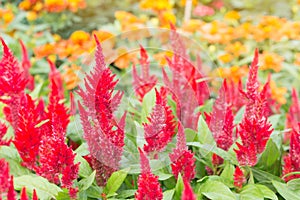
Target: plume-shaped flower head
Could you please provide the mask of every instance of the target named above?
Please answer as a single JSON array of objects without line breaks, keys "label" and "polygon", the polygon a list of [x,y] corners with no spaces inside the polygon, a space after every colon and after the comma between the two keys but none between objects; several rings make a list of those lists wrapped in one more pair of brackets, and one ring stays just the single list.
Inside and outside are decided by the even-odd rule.
[{"label": "plume-shaped flower head", "polygon": [[107,66],[105,64],[101,46],[96,36],[95,37],[97,45],[95,56],[96,65],[89,75],[88,74],[84,80],[85,88],[79,87],[78,94],[81,96],[83,104],[78,103],[81,121],[84,131],[84,137],[87,142],[89,150],[91,154],[93,168],[96,170],[96,177],[98,185],[104,186],[111,174],[119,168],[119,162],[121,159],[124,143],[124,131],[126,114],[124,114],[118,124],[113,113],[117,109],[123,94],[122,92],[117,92],[113,95],[115,87],[118,81]]},{"label": "plume-shaped flower head", "polygon": [[[299,126],[298,130],[294,129],[293,130],[291,134],[289,154],[284,157],[283,175],[285,175],[292,172],[296,172],[300,171],[300,157],[299,159],[300,151],[300,123],[297,125]],[[300,178],[300,175],[298,174],[294,174],[296,175],[287,176],[284,181],[288,181],[292,179],[299,178]]]},{"label": "plume-shaped flower head", "polygon": [[237,166],[235,169],[234,174],[234,186],[240,189],[241,189],[243,185],[246,181],[246,179],[242,170]]},{"label": "plume-shaped flower head", "polygon": [[184,189],[182,193],[181,200],[196,200],[196,195],[195,195],[191,186],[189,182],[185,180],[184,183]]},{"label": "plume-shaped flower head", "polygon": [[163,195],[162,190],[158,181],[158,176],[156,176],[152,174],[150,166],[149,161],[144,152],[139,148],[140,159],[141,173],[139,176],[138,181],[138,189],[135,194],[135,199],[140,200],[149,200],[147,199],[159,200],[163,199]]},{"label": "plume-shaped flower head", "polygon": [[240,165],[243,166],[247,165],[250,166],[254,166],[257,162],[257,155],[263,152],[265,148],[267,142],[272,132],[271,125],[268,121],[267,102],[267,96],[268,86],[269,82],[267,82],[261,92],[258,91],[259,84],[257,79],[258,67],[258,50],[256,49],[254,58],[252,63],[250,67],[248,80],[246,86],[247,91],[243,93],[247,99],[245,111],[242,121],[239,125],[237,132],[241,139],[242,143],[243,144],[237,143],[239,149],[235,149],[236,154]]},{"label": "plume-shaped flower head", "polygon": [[158,152],[162,151],[171,140],[173,135],[175,134],[175,124],[174,117],[171,110],[170,106],[167,105],[167,94],[165,88],[161,88],[160,91],[155,89],[156,95],[156,103],[152,111],[151,115],[148,119],[150,123],[144,124],[145,135],[145,139],[148,143],[144,145],[144,151],[148,153],[152,152],[155,156]]},{"label": "plume-shaped flower head", "polygon": [[141,73],[140,77],[137,73],[137,71],[135,65],[133,65],[132,75],[133,77],[133,85],[136,95],[140,101],[142,101],[144,96],[156,85],[157,81],[157,77],[154,75],[150,75],[149,70],[149,65],[150,65],[147,52],[143,47],[144,46],[140,46],[140,54],[141,58],[140,59],[141,69]]},{"label": "plume-shaped flower head", "polygon": [[182,125],[179,121],[178,125],[177,142],[176,147],[177,148],[173,149],[173,152],[169,154],[170,159],[172,163],[172,165],[171,163],[172,172],[177,180],[179,173],[182,175],[183,179],[188,181],[192,180],[195,176],[195,161],[194,154],[190,151],[188,149],[186,145],[186,142],[184,130]]}]

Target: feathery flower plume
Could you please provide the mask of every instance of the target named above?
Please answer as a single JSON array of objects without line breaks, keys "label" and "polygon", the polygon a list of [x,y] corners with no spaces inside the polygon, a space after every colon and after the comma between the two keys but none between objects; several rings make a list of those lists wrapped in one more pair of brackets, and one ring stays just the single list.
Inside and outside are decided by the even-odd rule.
[{"label": "feathery flower plume", "polygon": [[267,142],[272,132],[271,125],[268,121],[267,111],[266,107],[267,101],[267,91],[269,82],[266,83],[262,91],[259,93],[258,89],[259,85],[257,78],[258,68],[258,50],[256,49],[254,58],[252,63],[250,67],[248,80],[246,86],[247,91],[245,92],[241,91],[247,99],[247,102],[244,115],[242,121],[239,125],[239,129],[237,129],[237,133],[241,138],[243,144],[237,143],[239,149],[235,149],[236,154],[239,162],[241,166],[254,166],[257,162],[257,155],[263,152],[265,148]]},{"label": "feathery flower plume", "polygon": [[[286,128],[291,128],[297,130],[298,130],[298,124],[300,121],[300,103],[297,92],[295,88],[293,88],[292,91],[292,103],[290,106],[289,111],[286,117],[287,118],[286,123]],[[287,141],[290,139],[291,135],[291,131],[287,132],[286,132],[284,136],[284,140]]]},{"label": "feathery flower plume", "polygon": [[[283,175],[285,175],[292,172],[300,171],[300,161],[299,157],[300,153],[300,123],[297,125],[299,126],[298,130],[294,129],[293,130],[291,134],[289,154],[284,157]],[[300,176],[299,174],[295,174],[295,175],[288,176],[283,180],[288,181],[296,178],[300,178]]]},{"label": "feathery flower plume", "polygon": [[9,146],[9,145],[11,141],[12,140],[4,140],[4,137],[7,132],[7,127],[4,123],[0,122],[0,146],[5,145],[5,146]]},{"label": "feathery flower plume", "polygon": [[157,77],[154,75],[150,75],[149,72],[149,61],[147,52],[140,44],[140,52],[141,57],[140,59],[141,69],[141,73],[140,77],[137,73],[137,71],[135,65],[133,65],[132,75],[133,79],[133,85],[136,95],[140,101],[142,101],[144,96],[156,85],[157,81]]},{"label": "feathery flower plume", "polygon": [[186,140],[184,130],[182,125],[179,121],[178,124],[178,128],[177,139],[176,148],[174,148],[172,153],[169,154],[170,159],[172,163],[171,165],[172,171],[172,172],[177,180],[179,173],[183,176],[183,180],[190,181],[195,177],[195,161],[194,154],[190,151],[189,151],[187,146],[186,145]]},{"label": "feathery flower plume", "polygon": [[29,70],[31,66],[31,65],[28,54],[27,50],[22,40],[19,40],[20,44],[22,48],[22,62],[21,64],[23,71],[25,79],[27,79],[28,80],[27,85],[26,87],[30,90],[32,91],[33,90],[35,86],[33,85],[35,85],[34,81],[34,77],[30,74]]},{"label": "feathery flower plume", "polygon": [[175,124],[174,117],[171,110],[170,106],[167,105],[167,100],[166,91],[163,87],[159,92],[155,88],[156,96],[156,104],[152,111],[151,115],[148,119],[150,123],[144,124],[145,135],[145,139],[148,143],[144,145],[144,151],[148,153],[152,152],[155,158],[158,152],[162,151],[171,140],[175,132]]},{"label": "feathery flower plume", "polygon": [[105,64],[101,46],[99,41],[95,35],[95,38],[97,45],[95,56],[96,65],[93,70],[84,80],[85,88],[79,87],[79,91],[78,94],[82,97],[83,105],[79,102],[78,104],[82,123],[84,131],[84,137],[87,142],[92,159],[92,165],[96,172],[96,179],[99,186],[104,186],[111,174],[119,168],[119,163],[123,151],[124,141],[124,131],[126,114],[125,112],[119,123],[116,122],[113,112],[117,109],[123,94],[118,91],[114,96],[113,93],[114,89],[118,81],[117,81],[109,68]]},{"label": "feathery flower plume", "polygon": [[[227,97],[228,99],[228,89],[226,80],[224,80],[223,84],[219,91],[219,95],[214,104],[212,110],[211,116],[207,117],[209,118],[209,127],[212,132],[213,136],[214,137],[218,147],[221,148],[226,151],[230,148],[233,143],[233,133],[234,125],[233,120],[234,122],[234,117],[232,112],[231,105],[226,102],[228,102]],[[222,164],[223,163],[223,159],[217,155],[213,155],[213,157],[212,162],[216,165]]]},{"label": "feathery flower plume", "polygon": [[158,181],[158,176],[153,175],[151,171],[149,161],[146,156],[144,152],[139,148],[140,157],[141,173],[139,176],[138,181],[138,189],[135,194],[135,199],[138,200],[159,200],[163,199],[163,195],[162,190]]},{"label": "feathery flower plume", "polygon": [[200,105],[203,105],[205,101],[209,96],[209,92],[208,87],[206,81],[202,80],[204,77],[198,69],[190,62],[183,42],[179,35],[176,31],[174,25],[171,25],[172,29],[170,38],[172,47],[174,52],[172,59],[166,58],[172,73],[172,81],[170,81],[169,77],[164,69],[162,69],[163,75],[163,80],[166,86],[171,93],[173,98],[177,105],[177,115],[178,117],[185,127],[189,128],[196,129],[197,125],[197,120],[199,117],[200,113],[194,113],[195,109]]},{"label": "feathery flower plume", "polygon": [[0,62],[0,101],[7,105],[3,110],[6,116],[7,121],[9,121],[14,129],[15,130],[17,129],[18,119],[18,111],[20,104],[20,99],[24,94],[24,90],[28,81],[24,77],[24,73],[20,69],[19,64],[17,60],[12,53],[2,38],[0,38],[2,43],[3,49],[3,53],[2,58]]},{"label": "feathery flower plume", "polygon": [[197,199],[195,193],[194,195],[193,190],[189,182],[185,180],[184,183],[184,191],[183,189],[181,200],[195,200]]},{"label": "feathery flower plume", "polygon": [[243,185],[246,181],[246,179],[242,170],[237,166],[235,169],[234,174],[234,186],[240,189],[241,189]]}]

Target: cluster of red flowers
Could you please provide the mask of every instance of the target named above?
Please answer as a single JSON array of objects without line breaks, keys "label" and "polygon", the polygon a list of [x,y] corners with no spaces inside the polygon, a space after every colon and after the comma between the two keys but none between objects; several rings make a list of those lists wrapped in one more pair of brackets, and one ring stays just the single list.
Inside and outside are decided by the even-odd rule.
[{"label": "cluster of red flowers", "polygon": [[[1,159],[0,162],[0,200],[6,195],[7,199],[10,200],[17,200],[16,196],[16,192],[14,190],[14,186],[13,177],[9,172],[9,164],[3,159]],[[28,200],[28,199],[25,186],[24,188],[23,186],[20,198],[20,200]],[[37,194],[35,188],[33,191],[32,200],[38,200]]]},{"label": "cluster of red flowers", "polygon": [[[25,87],[35,87],[30,83],[31,79],[28,73],[29,65],[28,57],[24,46],[22,44],[23,52],[23,61],[21,66],[2,39],[3,51],[3,57],[0,63],[1,68],[0,73],[0,80],[1,84],[0,93],[0,101],[5,104],[4,112],[6,119],[13,127],[15,134],[13,141],[22,159],[22,165],[42,176],[46,178],[51,182],[59,184],[70,190],[70,196],[76,198],[76,189],[73,189],[73,180],[77,178],[79,163],[74,164],[75,155],[65,142],[66,136],[66,129],[69,122],[69,117],[68,110],[62,102],[64,98],[59,88],[63,88],[57,80],[61,77],[59,76],[55,78],[50,74],[50,89],[49,102],[46,113],[43,100],[33,100],[30,95],[25,94]],[[6,127],[2,124],[1,129],[1,135],[5,135]],[[3,140],[1,143],[4,144]]]}]

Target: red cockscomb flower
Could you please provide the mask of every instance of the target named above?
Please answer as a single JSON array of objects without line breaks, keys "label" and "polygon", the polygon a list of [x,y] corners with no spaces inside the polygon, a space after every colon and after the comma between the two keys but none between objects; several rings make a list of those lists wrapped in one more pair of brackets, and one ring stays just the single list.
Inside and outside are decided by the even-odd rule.
[{"label": "red cockscomb flower", "polygon": [[243,185],[246,181],[246,179],[242,170],[237,166],[235,169],[234,174],[234,186],[240,189],[241,189]]},{"label": "red cockscomb flower", "polygon": [[149,161],[143,151],[139,148],[140,157],[141,173],[139,176],[138,181],[138,189],[136,193],[135,194],[135,199],[138,200],[159,200],[163,199],[163,195],[162,190],[158,181],[158,176],[153,175],[151,172]]},{"label": "red cockscomb flower", "polygon": [[170,106],[167,105],[167,101],[166,90],[162,87],[159,93],[155,88],[156,96],[156,104],[152,111],[151,115],[148,119],[150,123],[144,124],[145,135],[145,139],[148,143],[144,145],[144,151],[148,153],[152,152],[155,158],[158,152],[162,151],[171,140],[173,136],[175,133],[175,124],[174,117],[171,110]]},{"label": "red cockscomb flower", "polygon": [[195,200],[197,199],[196,196],[193,192],[193,190],[189,182],[188,181],[184,181],[184,189],[182,193],[181,200]]},{"label": "red cockscomb flower", "polygon": [[271,125],[268,121],[268,115],[266,107],[267,101],[266,95],[268,87],[269,82],[267,82],[260,94],[258,90],[259,84],[257,79],[258,67],[258,51],[256,48],[254,59],[250,67],[248,80],[246,85],[247,91],[243,93],[247,99],[247,102],[244,115],[242,121],[239,126],[237,133],[241,138],[242,144],[236,143],[239,149],[235,149],[236,154],[239,162],[241,166],[254,166],[257,162],[257,155],[263,152],[265,148],[267,142],[272,132]]},{"label": "red cockscomb flower", "polygon": [[149,65],[150,65],[147,53],[145,49],[141,46],[140,47],[140,53],[141,59],[140,57],[141,71],[141,76],[138,76],[135,65],[133,65],[132,75],[133,79],[133,85],[136,95],[140,101],[142,101],[144,96],[156,85],[157,81],[157,77],[154,75],[150,75],[149,72]]},{"label": "red cockscomb flower", "polygon": [[188,149],[186,145],[186,141],[185,137],[184,130],[180,122],[178,124],[177,142],[176,147],[173,151],[173,152],[169,154],[170,159],[172,163],[171,165],[172,169],[172,172],[177,180],[179,173],[181,174],[184,180],[188,181],[192,180],[195,176],[195,161],[194,154],[190,151]]},{"label": "red cockscomb flower", "polygon": [[97,48],[95,54],[96,65],[91,73],[84,79],[85,89],[80,86],[78,94],[82,97],[83,105],[79,102],[78,104],[82,123],[84,131],[84,137],[87,142],[92,158],[92,165],[96,172],[96,179],[99,186],[104,186],[111,174],[119,168],[119,162],[121,159],[124,143],[124,131],[126,114],[125,112],[119,123],[116,122],[113,112],[116,110],[122,97],[122,93],[118,92],[113,96],[114,89],[118,81],[117,81],[109,68],[105,64],[101,46],[96,36],[95,37]]}]

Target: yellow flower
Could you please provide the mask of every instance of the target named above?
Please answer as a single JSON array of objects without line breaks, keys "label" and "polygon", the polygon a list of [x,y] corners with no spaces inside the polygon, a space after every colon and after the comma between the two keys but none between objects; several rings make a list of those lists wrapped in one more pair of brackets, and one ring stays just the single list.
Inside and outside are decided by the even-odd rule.
[{"label": "yellow flower", "polygon": [[239,13],[239,12],[232,10],[234,11],[230,11],[225,14],[224,18],[227,20],[232,20],[236,21],[240,19],[241,17]]},{"label": "yellow flower", "polygon": [[169,27],[170,25],[170,23],[175,24],[176,20],[176,16],[170,11],[163,11],[163,12],[159,14],[160,24],[161,27]]},{"label": "yellow flower", "polygon": [[80,45],[83,45],[84,42],[85,44],[85,42],[90,40],[90,36],[89,33],[88,33],[84,31],[78,30],[80,31],[76,31],[71,34],[70,39],[72,42],[72,43]]},{"label": "yellow flower", "polygon": [[8,24],[14,19],[14,15],[11,9],[1,9],[0,7],[0,18],[2,18],[4,22],[4,24]]},{"label": "yellow flower", "polygon": [[217,58],[220,60],[224,63],[228,63],[232,61],[233,60],[233,56],[231,54],[227,53],[223,54]]},{"label": "yellow flower", "polygon": [[42,10],[43,9],[43,5],[42,2],[38,2],[34,5],[33,10],[37,12],[38,12]]},{"label": "yellow flower", "polygon": [[274,70],[275,72],[279,72],[280,71],[282,67],[282,63],[284,60],[284,58],[277,54],[268,52],[263,52],[263,53],[260,57],[261,64],[260,69],[263,70],[269,70],[267,69]]},{"label": "yellow flower", "polygon": [[28,13],[27,11],[27,16],[26,17],[28,21],[33,21],[37,19],[37,13],[33,11],[29,11]]},{"label": "yellow flower", "polygon": [[143,9],[151,9],[155,11],[157,11],[170,10],[172,7],[171,2],[170,4],[169,0],[144,0],[140,3],[140,7]]}]

